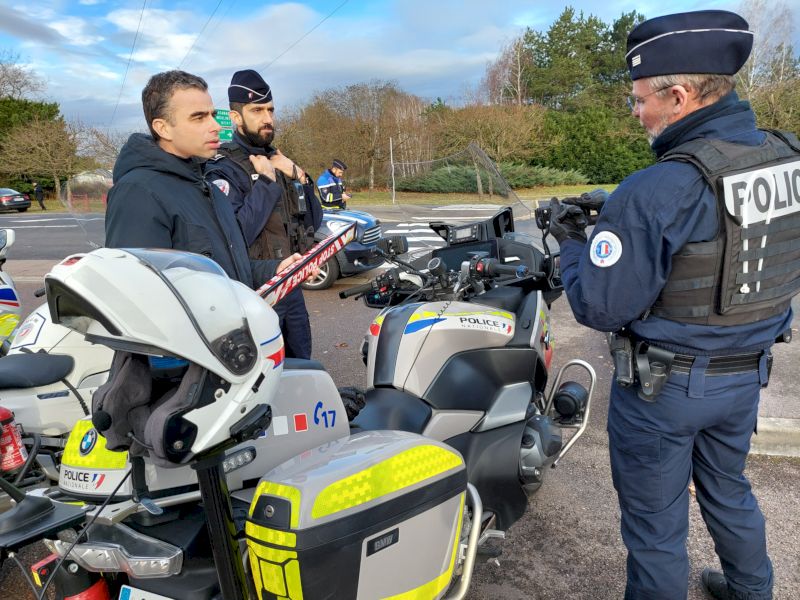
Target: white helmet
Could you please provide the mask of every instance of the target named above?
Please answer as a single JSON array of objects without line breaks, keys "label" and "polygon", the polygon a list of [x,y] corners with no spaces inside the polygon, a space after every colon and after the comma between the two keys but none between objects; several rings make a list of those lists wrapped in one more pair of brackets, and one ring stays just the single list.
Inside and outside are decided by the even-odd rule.
[{"label": "white helmet", "polygon": [[[241,283],[229,279],[218,264],[204,256],[171,250],[112,249],[102,248],[88,254],[70,256],[54,267],[45,278],[48,302],[53,321],[84,334],[89,341],[103,344],[117,350],[109,379],[93,396],[93,419],[97,428],[106,436],[108,449],[129,449],[132,455],[148,453],[156,463],[173,467],[210,448],[256,435],[269,425],[269,403],[277,389],[284,358],[283,342],[276,314],[257,294]],[[153,385],[148,356],[168,356],[187,360],[189,364],[179,381],[165,392],[162,386]]]}]

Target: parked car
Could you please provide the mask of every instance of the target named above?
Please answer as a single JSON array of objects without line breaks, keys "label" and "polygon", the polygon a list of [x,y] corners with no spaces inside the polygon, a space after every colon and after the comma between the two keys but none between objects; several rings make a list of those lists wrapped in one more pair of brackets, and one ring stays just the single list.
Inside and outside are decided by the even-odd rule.
[{"label": "parked car", "polygon": [[26,212],[31,205],[30,198],[28,194],[18,192],[9,188],[0,188],[0,209],[9,210],[15,210],[19,212]]},{"label": "parked car", "polygon": [[323,211],[323,222],[315,234],[316,241],[320,241],[335,232],[355,222],[357,226],[356,239],[326,262],[321,268],[319,276],[313,280],[302,284],[303,288],[311,290],[326,289],[332,286],[339,277],[346,277],[369,270],[381,265],[384,261],[382,257],[377,256],[374,251],[378,241],[382,236],[380,221],[369,213],[351,210],[332,209]]}]

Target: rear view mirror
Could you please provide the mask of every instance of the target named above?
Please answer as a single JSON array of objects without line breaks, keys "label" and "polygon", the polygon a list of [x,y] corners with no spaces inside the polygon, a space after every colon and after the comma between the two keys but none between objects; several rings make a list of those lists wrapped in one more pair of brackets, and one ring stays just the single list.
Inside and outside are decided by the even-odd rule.
[{"label": "rear view mirror", "polygon": [[392,235],[381,238],[377,243],[377,246],[383,253],[395,256],[404,254],[408,252],[408,241],[406,237],[402,235]]}]

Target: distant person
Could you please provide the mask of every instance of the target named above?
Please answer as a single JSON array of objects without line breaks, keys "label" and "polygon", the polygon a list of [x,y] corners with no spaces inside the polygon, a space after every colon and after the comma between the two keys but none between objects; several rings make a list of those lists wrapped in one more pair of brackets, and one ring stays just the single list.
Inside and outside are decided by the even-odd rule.
[{"label": "distant person", "polygon": [[347,200],[352,197],[346,193],[342,177],[347,167],[343,161],[334,158],[331,167],[320,176],[317,181],[317,186],[319,189],[322,203],[324,208],[336,208],[345,209]]},{"label": "distant person", "polygon": [[142,93],[143,110],[150,134],[133,133],[122,149],[114,167],[114,184],[109,192],[105,225],[107,246],[114,248],[162,248],[188,251],[204,255],[216,261],[230,277],[252,288],[260,286],[278,271],[301,259],[299,254],[290,255],[281,260],[250,260],[246,245],[232,208],[226,197],[216,186],[207,184],[203,178],[202,163],[217,153],[220,127],[214,118],[215,110],[205,81],[200,77],[177,70],[152,75]]},{"label": "distant person", "polygon": [[44,193],[42,188],[37,182],[33,182],[34,190],[33,189],[34,196],[40,207],[43,211],[47,210],[44,203]]},{"label": "distant person", "polygon": [[[305,252],[314,245],[314,232],[322,222],[322,210],[315,193],[313,182],[300,167],[274,147],[274,105],[271,88],[255,70],[242,70],[233,74],[228,91],[231,118],[236,127],[232,141],[222,145],[217,156],[206,164],[206,176],[227,198],[235,212],[251,258],[281,259],[297,252]],[[310,320],[301,288],[297,287],[275,307],[284,339],[286,357],[310,359],[312,348]]]}]

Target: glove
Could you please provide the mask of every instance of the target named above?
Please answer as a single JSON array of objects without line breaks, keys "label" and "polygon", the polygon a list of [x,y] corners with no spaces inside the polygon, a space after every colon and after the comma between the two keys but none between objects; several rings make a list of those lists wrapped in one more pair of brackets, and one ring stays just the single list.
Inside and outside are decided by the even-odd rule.
[{"label": "glove", "polygon": [[589,219],[580,207],[573,205],[562,205],[557,198],[552,198],[550,202],[551,213],[550,226],[549,231],[561,245],[565,239],[572,239],[584,243],[588,242],[585,230],[589,223]]},{"label": "glove", "polygon": [[344,405],[348,417],[348,421],[352,421],[365,406],[365,396],[363,391],[354,387],[344,387],[338,389]]},{"label": "glove", "polygon": [[599,213],[603,206],[609,195],[604,189],[597,189],[587,193],[584,193],[577,197],[569,197],[562,200],[564,204],[576,206],[582,209],[589,219],[590,224],[596,223],[597,214],[593,215],[591,213]]}]

